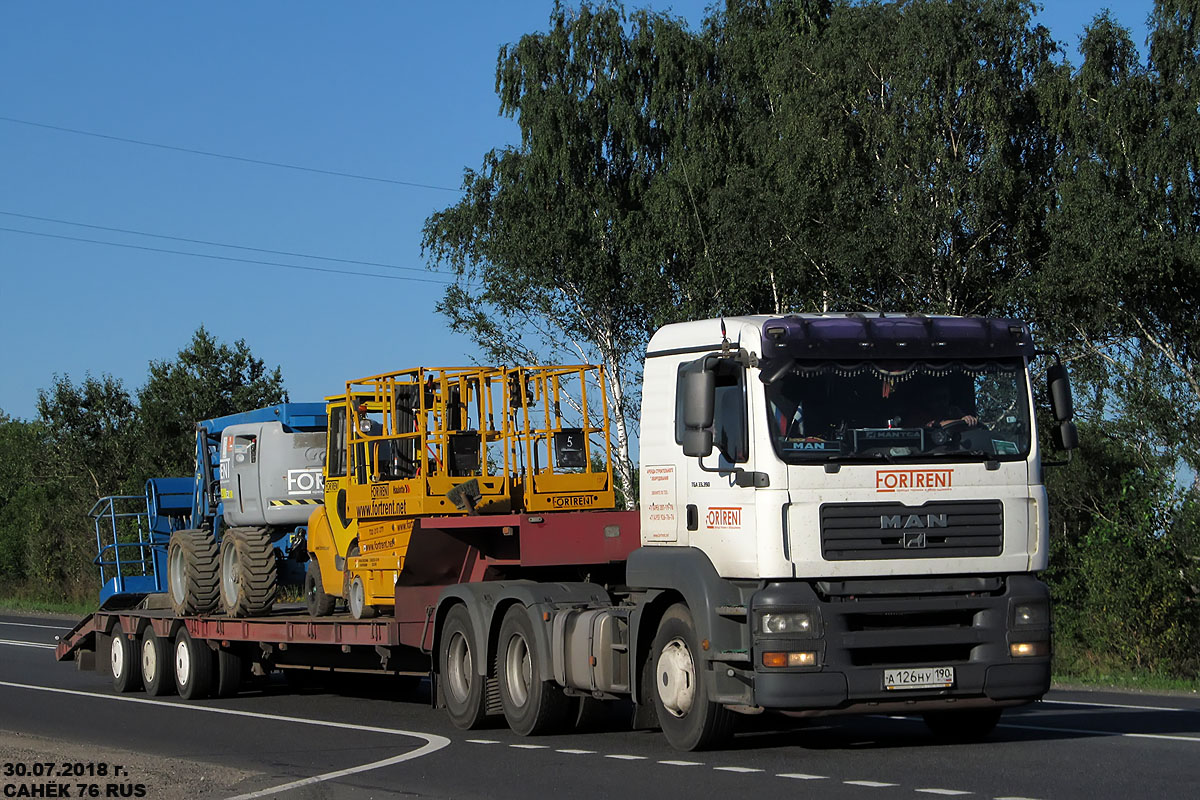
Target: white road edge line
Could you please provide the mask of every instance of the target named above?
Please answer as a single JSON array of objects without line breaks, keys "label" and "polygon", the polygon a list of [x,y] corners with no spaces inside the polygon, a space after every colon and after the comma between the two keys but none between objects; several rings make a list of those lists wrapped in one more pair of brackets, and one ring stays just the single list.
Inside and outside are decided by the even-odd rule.
[{"label": "white road edge line", "polygon": [[47,649],[55,649],[57,645],[51,644],[29,642],[13,640],[0,639],[0,645],[20,646]]},{"label": "white road edge line", "polygon": [[1138,710],[1162,711],[1167,712],[1188,712],[1199,713],[1200,709],[1164,707],[1123,704],[1091,702],[1085,701],[1049,700],[1043,699],[1039,703],[1046,704],[1069,705],[1078,706]]},{"label": "white road edge line", "polygon": [[1008,723],[1000,723],[998,727],[1067,733],[1085,734],[1099,736],[1108,736],[1183,741],[1200,743],[1200,737],[1114,731],[1092,729],[1072,728],[1056,726],[1048,726]]},{"label": "white road edge line", "polygon": [[358,766],[326,773],[235,797],[228,800],[245,800],[272,795],[302,786],[309,785],[376,769],[411,760],[433,753],[450,745],[452,740],[440,735],[397,729],[321,720],[308,719],[280,715],[221,708],[190,705],[180,702],[171,702],[34,685],[5,681],[0,681],[0,686],[111,701],[127,702],[169,708],[314,726],[411,737],[424,740],[424,746],[398,756]]},{"label": "white road edge line", "polygon": [[70,630],[70,626],[55,626],[36,624],[14,622],[0,621],[0,625],[47,629],[66,632]]}]

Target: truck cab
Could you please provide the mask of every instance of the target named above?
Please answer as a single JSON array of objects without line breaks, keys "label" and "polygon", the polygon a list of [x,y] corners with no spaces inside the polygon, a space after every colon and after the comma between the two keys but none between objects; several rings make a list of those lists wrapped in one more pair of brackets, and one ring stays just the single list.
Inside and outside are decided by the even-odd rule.
[{"label": "truck cab", "polygon": [[[896,708],[926,712],[931,726],[990,730],[1003,706],[1036,700],[1048,689],[1050,673],[1049,592],[1035,574],[1046,567],[1048,511],[1028,368],[1036,353],[1028,328],[1017,320],[889,315],[831,314],[745,317],[667,325],[651,338],[644,367],[640,492],[642,549],[631,555],[627,577],[632,587],[679,587],[704,649],[710,699],[741,708],[767,708],[804,714]],[[1055,371],[1059,443],[1074,445],[1065,372]],[[653,419],[674,419],[674,425],[645,424]]]}]

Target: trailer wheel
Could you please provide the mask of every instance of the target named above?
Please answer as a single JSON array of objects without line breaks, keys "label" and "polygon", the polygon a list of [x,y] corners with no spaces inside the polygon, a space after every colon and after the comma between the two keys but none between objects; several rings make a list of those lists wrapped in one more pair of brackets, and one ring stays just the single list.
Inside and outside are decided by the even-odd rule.
[{"label": "trailer wheel", "polygon": [[218,575],[219,567],[217,546],[210,533],[202,530],[182,530],[172,534],[168,548],[168,588],[173,611],[178,615],[192,615],[208,613],[216,607],[218,596]]},{"label": "trailer wheel", "polygon": [[146,692],[152,696],[163,696],[173,693],[175,689],[171,659],[171,649],[168,641],[157,636],[151,626],[147,625],[143,631],[140,650],[141,654],[141,670]]},{"label": "trailer wheel", "polygon": [[222,539],[220,554],[220,590],[222,606],[229,616],[242,617],[266,613],[272,606],[277,592],[278,580],[275,550],[267,530],[263,528],[236,528],[226,531]]},{"label": "trailer wheel", "polygon": [[689,609],[684,604],[676,604],[668,609],[660,622],[651,653],[654,664],[654,700],[659,722],[669,743],[677,749],[688,751],[712,747],[727,739],[733,730],[731,712],[721,705],[708,700],[709,680],[707,671],[697,657],[699,650],[695,628]]},{"label": "trailer wheel", "polygon": [[304,587],[306,605],[310,616],[317,617],[330,615],[334,609],[336,598],[325,593],[318,562],[311,559],[307,564]]},{"label": "trailer wheel", "polygon": [[577,703],[563,693],[562,688],[552,681],[545,680],[540,672],[532,626],[526,608],[521,605],[513,605],[505,615],[499,633],[497,668],[501,702],[505,718],[510,728],[519,735],[535,735],[564,729],[578,708]]},{"label": "trailer wheel", "polygon": [[439,654],[439,682],[450,719],[457,728],[467,730],[479,727],[486,715],[486,706],[483,688],[485,678],[478,674],[475,667],[476,659],[485,656],[474,652],[474,636],[469,614],[464,606],[456,605],[448,612],[441,631]]},{"label": "trailer wheel", "polygon": [[175,638],[174,651],[175,684],[179,694],[185,700],[203,699],[209,695],[212,689],[214,661],[213,653],[204,640],[193,639],[185,628],[181,628]]},{"label": "trailer wheel", "polygon": [[946,741],[965,742],[976,742],[987,738],[997,725],[1003,712],[1001,708],[980,708],[951,711],[926,712],[923,716],[925,723],[935,736]]},{"label": "trailer wheel", "polygon": [[247,663],[241,652],[228,648],[219,648],[216,653],[216,680],[213,695],[219,698],[231,697],[237,693],[241,686],[246,669]]},{"label": "trailer wheel", "polygon": [[110,650],[110,667],[113,686],[118,693],[127,693],[141,688],[142,684],[141,680],[139,660],[136,646],[126,635],[119,620],[113,627]]}]

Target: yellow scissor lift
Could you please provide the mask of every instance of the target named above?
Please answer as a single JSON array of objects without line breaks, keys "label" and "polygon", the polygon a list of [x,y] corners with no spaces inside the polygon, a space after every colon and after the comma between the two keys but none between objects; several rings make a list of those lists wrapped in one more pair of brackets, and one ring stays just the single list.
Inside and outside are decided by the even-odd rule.
[{"label": "yellow scissor lift", "polygon": [[[420,517],[613,508],[615,500],[603,369],[596,365],[573,366],[416,368],[348,382],[345,394],[327,398],[329,433],[326,461],[324,503],[309,520],[308,543],[311,558],[305,586],[307,603],[314,616],[331,613],[336,597],[344,598],[356,618],[394,604],[394,586],[405,566],[409,542]],[[437,572],[437,565],[424,565],[429,572]]]}]

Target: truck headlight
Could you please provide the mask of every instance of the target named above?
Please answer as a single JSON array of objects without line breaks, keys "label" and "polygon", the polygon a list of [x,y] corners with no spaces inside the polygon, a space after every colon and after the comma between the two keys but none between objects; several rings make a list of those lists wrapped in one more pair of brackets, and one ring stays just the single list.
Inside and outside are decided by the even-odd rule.
[{"label": "truck headlight", "polygon": [[761,633],[768,634],[784,635],[789,634],[810,634],[813,629],[813,621],[812,614],[808,612],[772,612],[762,614],[760,620]]},{"label": "truck headlight", "polygon": [[1047,604],[1040,602],[1036,603],[1026,603],[1017,605],[1014,610],[1013,623],[1014,627],[1045,627],[1049,620],[1049,609]]}]

